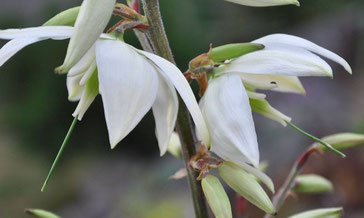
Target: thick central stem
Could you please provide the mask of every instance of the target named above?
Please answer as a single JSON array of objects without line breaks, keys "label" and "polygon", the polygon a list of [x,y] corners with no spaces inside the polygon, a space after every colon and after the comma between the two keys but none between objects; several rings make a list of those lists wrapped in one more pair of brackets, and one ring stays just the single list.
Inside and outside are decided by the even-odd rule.
[{"label": "thick central stem", "polygon": [[[179,110],[177,120],[177,130],[181,140],[183,157],[188,174],[188,179],[192,195],[196,218],[208,218],[208,212],[202,189],[200,182],[196,180],[198,174],[189,167],[189,161],[196,153],[196,142],[197,142],[195,133],[189,113],[183,101],[179,98]],[[149,28],[147,34],[154,50],[157,54],[175,64],[175,63],[164,28],[164,26],[161,17],[158,0],[142,0],[144,11],[149,23]]]}]

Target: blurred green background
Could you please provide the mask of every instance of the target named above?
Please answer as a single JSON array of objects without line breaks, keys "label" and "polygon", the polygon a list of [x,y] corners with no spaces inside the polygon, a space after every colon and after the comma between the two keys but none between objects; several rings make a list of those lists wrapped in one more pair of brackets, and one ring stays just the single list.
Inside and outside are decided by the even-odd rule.
[{"label": "blurred green background", "polygon": [[[68,41],[49,41],[28,46],[0,68],[0,218],[26,217],[23,212],[24,208],[41,208],[53,211],[66,218],[112,218],[116,217],[147,218],[193,217],[193,210],[186,180],[172,181],[167,178],[184,165],[168,154],[160,159],[154,133],[154,121],[150,113],[142,121],[114,150],[110,150],[101,100],[99,96],[76,128],[68,146],[45,193],[40,192],[41,186],[71,122],[76,103],[68,102],[64,76],[54,74],[53,69],[62,64]],[[160,0],[161,9],[170,43],[179,67],[182,71],[186,70],[188,61],[199,54],[207,51],[211,42],[215,46],[235,42],[247,42],[271,33],[288,33],[306,38],[341,55],[352,65],[354,74],[350,76],[339,65],[329,62],[334,70],[334,79],[324,78],[302,78],[307,92],[306,96],[270,92],[268,99],[272,105],[293,118],[293,122],[319,137],[342,131],[364,133],[364,12],[364,0],[301,0],[301,7],[289,6],[265,8],[253,8],[241,6],[219,0]],[[364,217],[364,188],[362,184],[364,177],[364,148],[356,148],[345,152],[348,158],[343,159],[334,154],[318,155],[312,158],[304,172],[318,173],[333,181],[335,188],[333,193],[315,196],[298,195],[289,199],[278,217],[284,217],[297,211],[322,207],[344,206],[346,217]],[[283,127],[258,115],[254,115],[262,159],[269,162],[268,175],[274,179],[277,189],[281,184],[293,162],[311,141],[288,127]],[[0,0],[0,29],[38,26],[54,15],[67,8],[79,5],[82,1],[30,0]],[[131,31],[126,36],[126,42],[140,47]],[[248,217],[260,217],[261,213],[252,206]],[[235,205],[234,195],[231,191],[231,203]],[[7,41],[0,41],[1,46]]]}]

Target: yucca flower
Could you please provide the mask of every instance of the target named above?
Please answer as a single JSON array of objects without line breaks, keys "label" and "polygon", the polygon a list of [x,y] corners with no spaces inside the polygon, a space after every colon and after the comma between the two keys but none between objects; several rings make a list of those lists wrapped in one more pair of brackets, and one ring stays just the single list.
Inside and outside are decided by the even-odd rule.
[{"label": "yucca flower", "polygon": [[[112,35],[101,34],[99,38],[79,61],[70,70],[67,76],[67,86],[69,93],[69,99],[73,101],[80,101],[73,115],[81,119],[88,108],[99,92],[102,96],[111,147],[114,148],[140,121],[148,111],[152,108],[156,124],[156,133],[160,149],[161,155],[167,151],[168,144],[175,125],[178,108],[177,90],[187,106],[196,125],[197,132],[205,145],[209,144],[209,137],[205,122],[192,91],[180,70],[170,62],[156,55],[139,50]],[[2,64],[18,51],[31,43],[47,39],[54,39],[58,40],[70,38],[73,32],[74,27],[58,26],[44,26],[32,28],[0,30],[0,38],[10,40],[0,51],[0,63]]]},{"label": "yucca flower", "polygon": [[318,55],[323,56],[340,64],[351,74],[351,69],[348,63],[343,59],[337,55],[307,40],[294,36],[282,34],[274,34],[252,41],[256,43],[264,44],[265,48],[261,50],[255,51],[227,61],[215,70],[214,75],[210,77],[208,87],[200,102],[200,107],[208,125],[211,137],[211,150],[222,158],[227,161],[231,161],[242,167],[246,167],[250,165],[257,167],[259,163],[259,152],[257,139],[252,114],[252,109],[264,115],[285,125],[291,119],[289,117],[272,108],[265,99],[265,95],[256,92],[256,89],[270,89],[274,91],[304,93],[304,89],[298,78],[300,76],[325,76],[332,77],[333,73],[331,67],[322,59]]}]

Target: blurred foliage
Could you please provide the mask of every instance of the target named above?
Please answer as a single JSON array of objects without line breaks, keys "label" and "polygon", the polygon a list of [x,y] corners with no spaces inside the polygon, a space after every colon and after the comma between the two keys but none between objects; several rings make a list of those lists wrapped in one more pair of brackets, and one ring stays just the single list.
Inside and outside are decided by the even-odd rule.
[{"label": "blurred foliage", "polygon": [[[99,96],[86,114],[84,120],[78,124],[46,193],[40,193],[40,187],[55,155],[72,120],[71,115],[77,104],[68,102],[64,76],[54,74],[53,70],[63,62],[68,41],[52,41],[48,40],[27,47],[0,68],[0,186],[0,217],[22,217],[24,208],[32,207],[48,209],[69,217],[86,217],[74,211],[86,211],[91,208],[95,211],[111,210],[108,215],[98,216],[96,211],[92,217],[189,217],[188,213],[192,208],[185,182],[167,181],[168,176],[179,168],[164,158],[159,162],[152,115],[148,115],[135,130],[112,151],[110,150],[101,99]],[[303,79],[308,91],[306,97],[276,94],[269,95],[277,107],[303,124],[307,129],[319,136],[345,131],[364,133],[364,103],[363,99],[364,65],[361,61],[364,57],[364,0],[301,0],[301,7],[290,6],[266,8],[250,8],[218,0],[161,0],[160,5],[170,43],[180,70],[186,70],[190,59],[208,50],[210,42],[215,46],[237,42],[247,42],[267,34],[279,32],[295,34],[312,40],[340,54],[352,64],[355,74],[351,77],[344,74],[342,69],[335,65],[335,79]],[[285,128],[258,116],[256,125],[263,158],[268,159],[273,163],[268,172],[277,181],[285,176],[292,162],[310,141]],[[0,29],[40,25],[60,11],[77,5],[82,1],[20,1],[2,0],[0,11]],[[343,200],[327,200],[331,197],[314,197],[317,207],[339,202],[350,209],[348,215],[362,212],[364,196],[353,199],[340,189],[333,194]],[[340,171],[355,172],[346,170],[354,166],[364,169],[362,158],[363,148],[358,153],[352,152],[345,161],[331,158],[334,163],[327,163],[333,168],[339,164],[348,163],[341,166]],[[82,199],[85,191],[115,196],[120,199],[115,205],[104,205],[102,196],[96,204],[91,204],[91,199]],[[90,175],[94,175],[93,182],[108,178],[115,185],[122,184],[116,193],[112,189],[103,189],[108,183],[89,189],[93,185],[87,182]],[[158,193],[162,182],[184,190],[170,188],[167,192]],[[131,31],[126,36],[126,41],[134,45],[140,46]],[[160,179],[153,180],[150,186],[145,185],[153,174],[157,174]],[[306,198],[301,206],[302,210],[311,205]],[[346,174],[346,178],[351,177],[361,180],[358,175]],[[126,167],[122,174],[116,166]],[[123,179],[133,182],[124,186]],[[98,171],[89,170],[96,164]],[[363,193],[363,186],[354,186],[361,189],[358,193]],[[299,207],[294,202],[290,201],[290,206]],[[282,159],[282,152],[276,153],[281,149],[285,149]],[[328,178],[337,178],[333,176],[324,174]],[[100,160],[106,162],[98,166]],[[162,172],[160,164],[165,164]],[[71,205],[78,205],[77,210]],[[150,189],[140,189],[145,186]],[[0,46],[6,43],[1,41]],[[130,169],[134,170],[131,176]]]}]

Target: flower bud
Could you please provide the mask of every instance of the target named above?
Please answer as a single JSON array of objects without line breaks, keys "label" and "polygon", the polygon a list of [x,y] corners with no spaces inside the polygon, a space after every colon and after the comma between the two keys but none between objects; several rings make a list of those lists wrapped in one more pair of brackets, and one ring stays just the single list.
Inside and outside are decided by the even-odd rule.
[{"label": "flower bud", "polygon": [[209,58],[214,61],[216,62],[220,62],[231,59],[236,58],[245,54],[259,50],[263,49],[264,45],[256,43],[232,43],[234,44],[229,44],[213,48],[212,49],[209,54]]},{"label": "flower bud", "polygon": [[288,218],[338,218],[342,217],[343,213],[343,208],[341,207],[337,207],[339,208],[323,208],[319,209],[311,210],[293,215]]},{"label": "flower bud", "polygon": [[218,178],[212,175],[207,175],[206,177],[202,179],[201,183],[203,191],[205,195],[209,205],[214,214],[216,218],[232,218],[232,212],[230,202],[228,197],[222,185],[218,179]]},{"label": "flower bud", "polygon": [[300,6],[300,4],[298,0],[225,0],[231,2],[238,4],[255,7],[261,7],[274,6],[285,5],[294,4],[292,5]]},{"label": "flower bud", "polygon": [[35,218],[60,218],[60,217],[50,212],[44,210],[38,209],[26,209],[25,212],[30,215],[34,217]]},{"label": "flower bud", "polygon": [[44,26],[74,26],[75,23],[80,10],[80,9],[79,5],[78,7],[74,7],[61,12],[42,25]]},{"label": "flower bud", "polygon": [[89,50],[99,37],[105,28],[108,22],[111,17],[116,0],[84,0],[80,8],[80,10],[75,23],[75,28],[69,43],[66,56],[63,64],[59,71],[65,73],[69,71],[83,56]]},{"label": "flower bud", "polygon": [[[348,133],[337,133],[339,134],[335,134],[324,137],[322,140],[328,143],[338,150],[342,150],[354,147],[360,145],[364,145],[364,134]],[[318,148],[322,150],[326,150],[328,149],[324,146],[320,145],[319,146]]]},{"label": "flower bud", "polygon": [[181,142],[179,137],[177,133],[175,132],[173,132],[170,139],[168,146],[168,152],[172,154],[174,156],[179,159],[182,159]]},{"label": "flower bud", "polygon": [[271,201],[264,190],[253,175],[248,173],[239,167],[235,164],[231,162],[225,162],[217,169],[221,177],[232,189],[238,193],[247,200],[253,204],[267,213],[272,215],[276,213],[276,211]]},{"label": "flower bud", "polygon": [[296,184],[293,189],[295,192],[302,193],[319,193],[330,192],[333,190],[333,186],[331,182],[325,178],[321,176],[312,174],[308,174],[306,175],[301,175],[296,178]]},{"label": "flower bud", "polygon": [[284,126],[287,126],[286,121],[290,122],[291,120],[291,118],[285,115],[271,106],[268,102],[269,101],[264,100],[254,99],[250,98],[249,100],[252,111],[253,111],[262,115],[268,118],[276,121],[280,123]]}]

